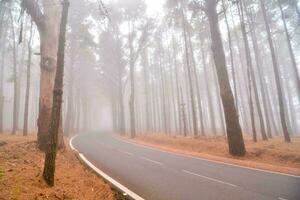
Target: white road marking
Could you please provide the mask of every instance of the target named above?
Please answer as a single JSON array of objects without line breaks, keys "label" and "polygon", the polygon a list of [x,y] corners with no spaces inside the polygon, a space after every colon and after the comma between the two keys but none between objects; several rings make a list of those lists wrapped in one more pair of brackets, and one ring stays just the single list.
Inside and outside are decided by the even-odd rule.
[{"label": "white road marking", "polygon": [[141,159],[154,163],[160,165],[165,165],[163,163],[150,159],[145,157],[141,157]]},{"label": "white road marking", "polygon": [[278,197],[279,200],[289,200],[281,197]]},{"label": "white road marking", "polygon": [[132,156],[133,154],[129,152],[125,151],[118,151],[127,155],[128,155]]},{"label": "white road marking", "polygon": [[152,147],[145,145],[132,142],[124,140],[125,139],[120,139],[115,136],[113,136],[115,139],[123,142],[137,146],[138,146],[149,149],[175,155],[199,160],[202,160],[225,165],[237,167],[251,170],[256,171],[264,172],[273,174],[287,176],[296,178],[300,178],[300,176],[296,175],[289,174],[278,172],[267,170],[255,168],[243,166],[241,165],[228,163],[220,161],[213,160],[197,157],[189,155],[178,153],[173,152],[164,150],[157,148]]},{"label": "white road marking", "polygon": [[205,176],[191,172],[187,170],[182,170],[183,172],[188,174],[200,177],[206,179],[217,182],[219,183],[228,185],[233,187],[237,187],[239,186],[226,182],[216,179]]},{"label": "white road marking", "polygon": [[72,143],[74,138],[78,136],[78,134],[70,139],[69,144],[72,150],[77,151],[79,155],[82,160],[92,169],[99,175],[121,190],[125,193],[123,194],[128,194],[129,196],[135,200],[145,200],[145,199],[141,197],[114,179],[99,169],[95,166],[81,153],[74,147]]}]

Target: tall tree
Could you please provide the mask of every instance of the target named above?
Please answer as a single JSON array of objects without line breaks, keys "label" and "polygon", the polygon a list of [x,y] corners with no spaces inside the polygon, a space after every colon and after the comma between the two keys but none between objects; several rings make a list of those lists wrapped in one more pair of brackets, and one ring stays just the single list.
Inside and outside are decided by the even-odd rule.
[{"label": "tall tree", "polygon": [[279,105],[280,119],[284,137],[286,143],[287,142],[291,142],[290,135],[287,126],[286,116],[284,108],[284,99],[282,89],[283,88],[280,79],[280,73],[276,57],[275,52],[273,41],[269,24],[265,5],[264,0],[260,0],[260,5],[263,16],[265,26],[267,34],[270,51],[272,59],[272,64],[275,77],[276,86]]},{"label": "tall tree", "polygon": [[[281,0],[277,0],[278,5],[280,10],[281,16],[283,22],[285,35],[286,37],[289,53],[291,59],[293,72],[294,72],[296,82],[297,92],[298,97],[300,97],[300,84],[299,69],[298,69],[295,57],[295,55],[294,51],[292,47],[291,41],[291,37],[287,27],[287,24],[284,13]],[[296,6],[297,8],[297,5]]]},{"label": "tall tree", "polygon": [[[40,53],[41,57],[40,66],[41,70],[40,81],[39,113],[38,120],[38,146],[41,150],[45,150],[47,146],[47,142],[49,125],[51,117],[51,111],[52,107],[54,82],[56,69],[57,59],[58,40],[59,34],[59,24],[61,13],[61,8],[60,1],[56,0],[52,1],[50,5],[48,0],[42,0],[43,9],[41,9],[39,5],[36,1],[32,0],[22,0],[22,6],[27,12],[35,23],[39,32],[40,38]],[[59,146],[63,148],[62,130],[59,133]]]},{"label": "tall tree", "polygon": [[227,136],[230,154],[237,156],[244,156],[246,152],[241,128],[239,122],[238,115],[235,107],[233,95],[231,90],[227,72],[226,62],[225,57],[221,35],[220,31],[219,26],[218,16],[216,8],[217,4],[217,0],[206,0],[204,10],[208,18],[210,29],[212,46],[212,50],[214,57],[215,65],[219,82],[219,86],[222,102],[225,115]]},{"label": "tall tree", "polygon": [[51,115],[51,120],[49,128],[49,146],[46,151],[44,167],[43,176],[45,180],[48,185],[53,186],[54,184],[55,163],[57,151],[58,141],[58,136],[59,128],[61,120],[61,109],[62,103],[63,87],[64,63],[65,37],[67,21],[68,16],[69,2],[68,0],[63,0],[63,6],[61,18],[59,38],[59,44],[57,54],[57,68],[55,77],[55,81],[53,93],[53,103]]},{"label": "tall tree", "polygon": [[24,119],[23,132],[23,136],[27,136],[28,132],[28,117],[29,103],[30,91],[31,73],[31,66],[32,58],[31,60],[32,54],[32,49],[31,45],[33,34],[33,26],[31,22],[30,34],[28,42],[28,49],[27,66],[27,70],[26,75],[27,73],[26,84],[25,102]]}]

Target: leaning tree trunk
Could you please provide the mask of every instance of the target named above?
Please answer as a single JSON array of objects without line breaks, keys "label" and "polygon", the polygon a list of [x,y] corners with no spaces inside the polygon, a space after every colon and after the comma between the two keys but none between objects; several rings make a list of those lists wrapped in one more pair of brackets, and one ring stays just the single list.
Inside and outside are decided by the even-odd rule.
[{"label": "leaning tree trunk", "polygon": [[59,43],[57,55],[57,67],[55,79],[55,83],[53,93],[53,103],[51,116],[51,120],[49,128],[49,146],[47,149],[45,159],[44,167],[43,176],[45,180],[48,185],[53,186],[54,184],[55,162],[57,150],[58,142],[58,135],[60,123],[62,102],[63,88],[64,63],[65,38],[66,29],[68,13],[69,4],[69,0],[63,0],[63,7],[62,11],[60,28],[59,39]]},{"label": "leaning tree trunk", "polygon": [[268,40],[269,45],[272,59],[273,69],[275,77],[276,86],[278,98],[279,106],[279,110],[280,114],[281,124],[283,131],[285,142],[291,142],[290,135],[287,126],[286,117],[284,107],[284,99],[282,89],[283,88],[281,84],[280,78],[280,74],[278,64],[276,59],[274,46],[272,37],[269,25],[265,7],[264,0],[260,0],[260,3],[262,11],[264,21],[267,34]]},{"label": "leaning tree trunk", "polygon": [[27,73],[26,86],[25,103],[24,119],[23,132],[23,136],[27,136],[28,132],[28,116],[29,104],[30,90],[31,72],[31,63],[32,49],[31,44],[33,33],[33,28],[32,24],[31,24],[29,40],[28,41],[28,51],[27,66],[27,70],[26,75]]},{"label": "leaning tree trunk", "polygon": [[206,12],[208,19],[210,27],[211,38],[212,44],[212,49],[214,57],[215,65],[219,82],[219,87],[225,115],[228,142],[229,146],[229,150],[230,154],[237,156],[243,156],[246,152],[242,132],[239,122],[238,115],[235,107],[234,100],[229,81],[227,72],[225,56],[219,26],[217,10],[216,11],[217,1],[215,0],[206,0]]}]

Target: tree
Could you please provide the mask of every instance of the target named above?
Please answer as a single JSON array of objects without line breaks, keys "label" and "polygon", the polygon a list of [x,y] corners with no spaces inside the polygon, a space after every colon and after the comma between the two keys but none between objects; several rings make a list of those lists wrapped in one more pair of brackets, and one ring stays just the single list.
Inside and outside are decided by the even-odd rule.
[{"label": "tree", "polygon": [[55,162],[58,144],[58,133],[61,120],[60,121],[61,115],[61,110],[63,90],[64,63],[65,38],[66,28],[68,15],[69,1],[65,0],[63,2],[63,6],[61,18],[59,38],[59,44],[57,54],[57,66],[53,94],[53,103],[51,115],[51,120],[49,128],[49,146],[47,149],[45,157],[45,161],[44,165],[43,176],[45,180],[48,185],[53,186],[54,184]]},{"label": "tree", "polygon": [[27,73],[26,86],[25,103],[24,119],[23,132],[23,136],[27,136],[28,132],[28,116],[29,104],[30,90],[31,72],[31,66],[32,58],[31,60],[32,54],[32,49],[31,45],[33,34],[33,26],[31,22],[30,34],[28,42],[28,51],[27,66],[27,70],[26,75]]},{"label": "tree", "polygon": [[272,64],[275,77],[276,86],[279,105],[280,118],[281,124],[283,131],[285,142],[291,142],[291,141],[288,129],[287,128],[287,124],[285,112],[284,107],[284,99],[282,89],[283,88],[280,79],[280,74],[278,65],[276,57],[275,52],[273,41],[271,33],[270,28],[268,21],[264,0],[260,0],[260,5],[263,16],[265,27],[266,29],[269,46],[272,59]]},{"label": "tree", "polygon": [[[300,84],[299,71],[297,67],[294,51],[292,47],[291,41],[291,37],[287,27],[287,25],[283,10],[282,5],[282,4],[281,0],[277,0],[278,5],[280,10],[281,16],[282,22],[283,20],[284,30],[287,42],[289,53],[291,60],[292,64],[292,68],[295,76],[296,84],[298,95],[299,98],[300,96]],[[297,8],[297,4],[296,2],[296,6]]]},{"label": "tree", "polygon": [[228,140],[229,150],[230,154],[237,156],[244,156],[246,152],[242,132],[238,119],[238,115],[235,107],[233,95],[231,90],[227,72],[226,63],[222,41],[219,26],[217,10],[216,11],[217,1],[215,0],[206,0],[204,10],[208,18],[210,29],[212,46],[212,50],[214,58],[217,75],[219,83],[219,86],[222,102],[225,115],[227,136]]},{"label": "tree", "polygon": [[[35,23],[37,27],[40,37],[40,54],[41,58],[40,65],[41,70],[40,85],[39,111],[38,122],[38,139],[37,144],[40,150],[45,150],[47,146],[48,131],[51,114],[53,95],[54,82],[56,69],[57,59],[58,40],[59,34],[59,24],[61,13],[61,6],[58,0],[52,1],[49,6],[49,1],[45,0],[43,2],[43,9],[41,9],[39,5],[36,1],[32,0],[22,0],[22,6],[27,12]],[[59,133],[59,147],[64,147],[62,135],[62,130]]]}]

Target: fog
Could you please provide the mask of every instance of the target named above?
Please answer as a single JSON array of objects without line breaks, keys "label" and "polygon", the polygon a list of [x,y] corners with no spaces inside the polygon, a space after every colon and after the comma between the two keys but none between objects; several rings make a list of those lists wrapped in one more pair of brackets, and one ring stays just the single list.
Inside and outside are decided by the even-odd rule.
[{"label": "fog", "polygon": [[[137,134],[148,133],[158,133],[183,134],[184,130],[189,135],[226,135],[226,124],[221,95],[223,88],[215,66],[216,58],[211,50],[211,35],[208,17],[201,9],[205,1],[184,2],[176,1],[127,0],[123,1],[81,1],[73,0],[70,5],[65,55],[65,69],[62,120],[64,129],[72,134],[99,130],[118,133],[131,133],[132,119]],[[217,5],[219,24],[226,60],[226,68],[236,109],[243,134],[252,137],[254,130],[260,138],[262,132],[267,132],[268,136],[283,134],[282,123],[286,123],[289,135],[299,135],[300,112],[299,89],[299,16],[298,4],[282,1],[283,19],[277,2],[266,2],[266,15],[275,52],[270,50],[263,12],[259,1],[248,1],[243,3],[242,16],[236,4],[226,1]],[[18,130],[22,130],[24,122],[25,98],[26,89],[28,52],[27,48],[30,32],[33,29],[33,38],[30,43],[32,47],[31,72],[29,99],[29,132],[36,132],[39,112],[40,78],[40,36],[34,22],[32,28],[30,16],[26,12],[22,14],[20,6],[16,1],[9,5],[2,4],[1,55],[1,79],[3,102],[3,128],[7,133],[13,129],[13,120],[17,121]],[[280,83],[276,82],[272,53],[275,54],[279,73]],[[245,23],[249,54],[246,50],[241,21]],[[130,98],[133,100],[134,114],[130,111]],[[14,84],[17,84],[17,97],[14,92]],[[18,120],[13,117],[14,111],[18,113]],[[14,98],[17,98],[17,106],[14,108]],[[14,71],[14,58],[16,58],[16,71]],[[53,3],[45,7],[57,6]],[[133,74],[129,71],[133,67]]]}]

